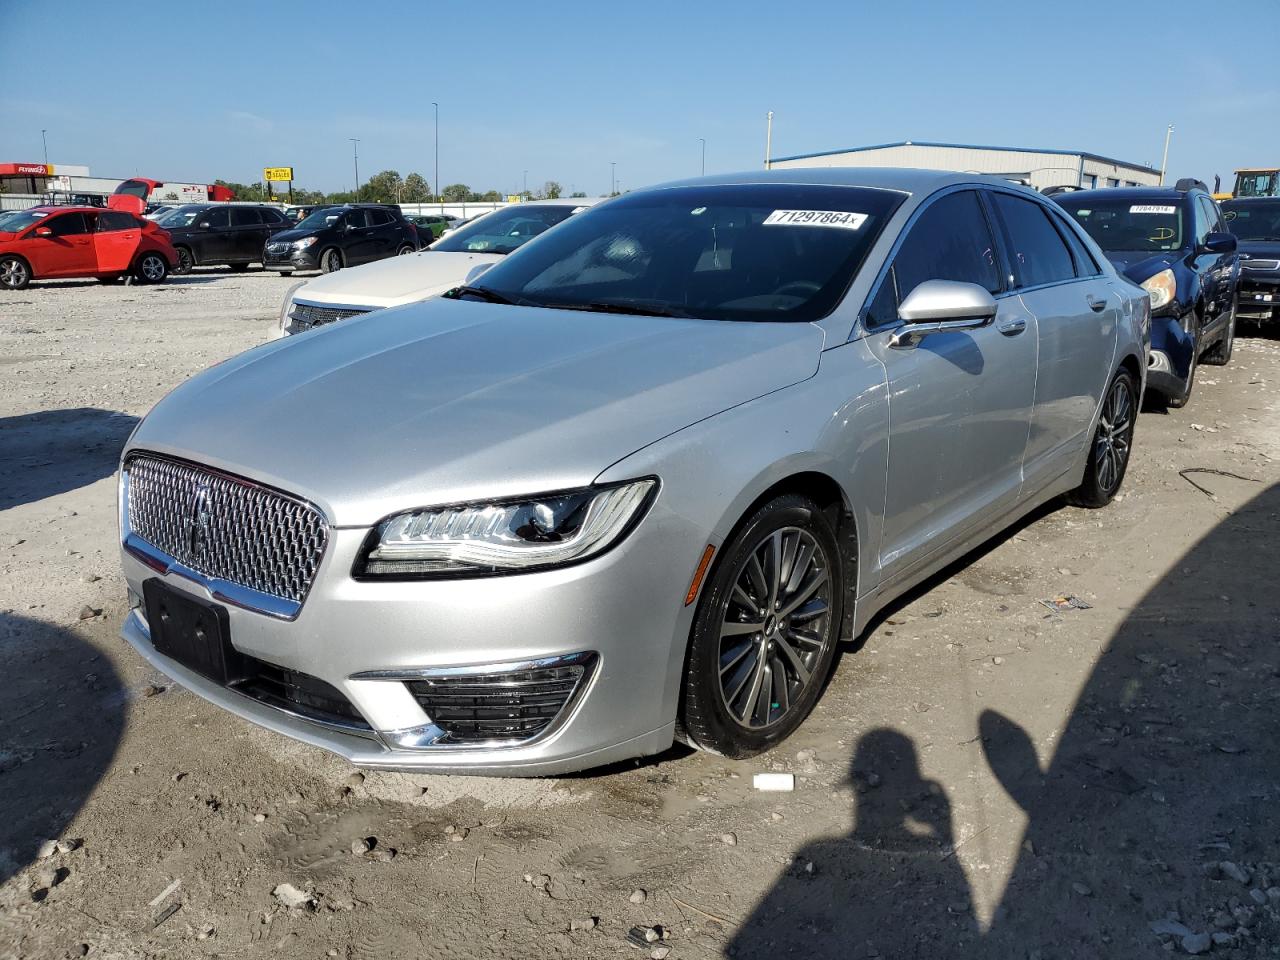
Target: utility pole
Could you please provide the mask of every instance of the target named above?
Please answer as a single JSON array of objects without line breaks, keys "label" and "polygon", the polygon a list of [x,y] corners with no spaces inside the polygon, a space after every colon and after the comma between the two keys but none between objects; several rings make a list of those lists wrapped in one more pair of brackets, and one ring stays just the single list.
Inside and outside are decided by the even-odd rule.
[{"label": "utility pole", "polygon": [[435,158],[434,163],[435,167],[434,174],[437,198],[443,203],[441,185],[439,181],[439,151],[438,126],[439,106],[438,102],[432,102],[434,110],[434,148]]},{"label": "utility pole", "polygon": [[617,182],[616,177],[616,162],[611,162],[611,187],[610,196],[614,196],[617,192],[616,185]]},{"label": "utility pole", "polygon": [[358,170],[358,146],[359,140],[355,138],[348,138],[353,144],[353,160],[356,186],[355,187],[355,194],[353,200],[358,202],[359,197],[360,181]]},{"label": "utility pole", "polygon": [[705,138],[699,138],[701,145],[701,175],[705,176],[705,165],[706,143]]},{"label": "utility pole", "polygon": [[46,173],[48,166],[47,137],[47,130],[43,128],[41,132],[42,136],[42,140],[44,163],[46,167]]},{"label": "utility pole", "polygon": [[1159,184],[1163,185],[1165,181],[1167,162],[1170,140],[1175,126],[1171,123],[1167,128],[1166,136],[1160,174]]},{"label": "utility pole", "polygon": [[527,173],[528,173],[527,169],[523,171],[523,193],[527,199],[528,195],[527,178]]},{"label": "utility pole", "polygon": [[767,126],[766,139],[765,162],[764,166],[766,170],[771,169],[771,142],[772,126],[774,114],[772,110],[767,113]]}]

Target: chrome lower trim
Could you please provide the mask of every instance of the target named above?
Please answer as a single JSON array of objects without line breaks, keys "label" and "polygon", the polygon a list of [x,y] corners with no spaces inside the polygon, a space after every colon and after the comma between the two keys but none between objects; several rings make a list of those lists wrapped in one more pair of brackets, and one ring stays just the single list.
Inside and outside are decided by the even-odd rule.
[{"label": "chrome lower trim", "polygon": [[434,751],[450,753],[487,751],[526,747],[550,738],[571,719],[599,671],[599,655],[593,651],[520,661],[447,667],[369,671],[352,675],[350,679],[360,681],[406,682],[415,680],[509,673],[514,674],[526,671],[572,666],[583,666],[583,675],[557,715],[548,726],[531,737],[520,740],[507,739],[458,742],[449,740],[450,733],[433,723],[393,730],[379,730],[378,734],[387,747],[393,750]]},{"label": "chrome lower trim", "polygon": [[302,609],[302,603],[262,593],[223,579],[207,576],[179,562],[131,532],[126,532],[122,548],[160,575],[176,575],[204,587],[215,600],[278,619],[290,621],[296,619]]}]

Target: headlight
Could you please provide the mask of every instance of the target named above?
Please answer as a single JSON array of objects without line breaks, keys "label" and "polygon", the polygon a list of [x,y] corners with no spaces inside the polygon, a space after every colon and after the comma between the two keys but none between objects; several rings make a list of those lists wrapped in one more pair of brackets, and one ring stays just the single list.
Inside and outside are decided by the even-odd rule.
[{"label": "headlight", "polygon": [[656,479],[643,479],[614,486],[589,488],[525,499],[444,507],[403,513],[381,522],[371,535],[355,571],[356,576],[404,577],[519,572],[573,563],[600,554],[619,541],[638,519],[657,486]]},{"label": "headlight", "polygon": [[1152,312],[1156,311],[1173,301],[1176,296],[1176,282],[1173,271],[1169,269],[1165,269],[1149,278],[1139,285],[1150,294]]},{"label": "headlight", "polygon": [[307,281],[303,280],[295,283],[288,290],[282,304],[279,319],[279,329],[282,336],[285,333],[289,325],[290,319],[289,315],[294,302],[294,298],[298,290],[305,285]]},{"label": "headlight", "polygon": [[317,242],[317,237],[308,237],[303,239],[294,241],[292,245],[295,249],[304,249],[312,245]]}]

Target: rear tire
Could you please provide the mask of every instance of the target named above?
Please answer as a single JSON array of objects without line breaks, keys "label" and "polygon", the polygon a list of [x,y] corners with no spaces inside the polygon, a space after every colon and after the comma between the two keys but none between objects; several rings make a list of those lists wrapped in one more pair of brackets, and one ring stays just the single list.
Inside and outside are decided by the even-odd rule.
[{"label": "rear tire", "polygon": [[149,252],[144,254],[138,259],[135,269],[134,276],[140,282],[146,284],[154,284],[163,282],[168,275],[169,265],[161,253]]},{"label": "rear tire", "polygon": [[769,749],[786,739],[807,717],[820,696],[832,668],[841,621],[844,587],[840,550],[831,521],[811,499],[787,493],[755,509],[724,548],[704,588],[694,621],[686,660],[678,729],[691,745],[729,758],[745,758]]},{"label": "rear tire", "polygon": [[189,248],[178,246],[176,250],[178,257],[178,261],[172,272],[176,275],[186,275],[190,273],[195,265],[194,256]]},{"label": "rear tire", "polygon": [[30,266],[23,258],[16,256],[0,257],[0,287],[10,290],[21,290],[27,287],[32,277]]},{"label": "rear tire", "polygon": [[321,272],[326,274],[334,272],[341,269],[343,265],[341,253],[335,248],[329,248],[323,252],[320,258],[320,266]]},{"label": "rear tire", "polygon": [[401,246],[397,251],[397,256],[405,256],[417,252],[413,246],[405,244]]},{"label": "rear tire", "polygon": [[1127,369],[1121,369],[1109,385],[1102,406],[1081,485],[1066,495],[1068,502],[1075,506],[1096,509],[1110,503],[1121,487],[1130,457],[1138,409],[1137,381]]}]

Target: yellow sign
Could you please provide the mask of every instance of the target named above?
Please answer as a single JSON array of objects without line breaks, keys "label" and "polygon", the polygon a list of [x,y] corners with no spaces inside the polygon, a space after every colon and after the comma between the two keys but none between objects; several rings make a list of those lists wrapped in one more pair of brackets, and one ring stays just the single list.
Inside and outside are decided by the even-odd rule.
[{"label": "yellow sign", "polygon": [[265,182],[291,182],[293,179],[293,167],[276,167],[274,168],[264,168],[263,173]]}]

